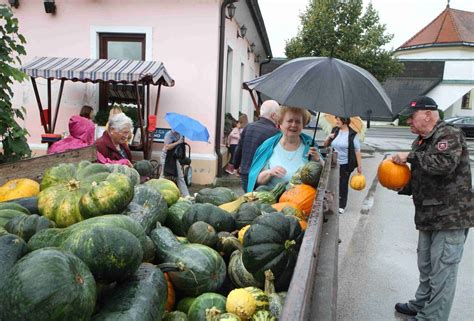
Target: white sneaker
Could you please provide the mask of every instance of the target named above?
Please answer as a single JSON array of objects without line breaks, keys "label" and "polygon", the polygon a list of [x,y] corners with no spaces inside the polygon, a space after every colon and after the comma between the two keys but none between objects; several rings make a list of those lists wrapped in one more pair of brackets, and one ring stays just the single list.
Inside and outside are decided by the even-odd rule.
[{"label": "white sneaker", "polygon": [[339,208],[338,212],[340,213],[338,214],[342,214],[346,211],[345,210],[344,208]]}]

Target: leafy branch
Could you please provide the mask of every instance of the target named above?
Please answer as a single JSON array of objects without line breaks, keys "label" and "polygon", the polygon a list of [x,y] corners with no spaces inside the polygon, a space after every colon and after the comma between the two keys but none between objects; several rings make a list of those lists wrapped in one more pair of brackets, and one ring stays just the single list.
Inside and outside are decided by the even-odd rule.
[{"label": "leafy branch", "polygon": [[26,158],[31,156],[31,151],[28,145],[26,137],[28,134],[27,130],[18,125],[16,119],[24,120],[25,110],[22,106],[20,109],[13,109],[11,101],[14,95],[11,87],[15,81],[20,82],[26,79],[26,75],[18,69],[13,66],[16,64],[21,64],[20,56],[27,54],[23,45],[27,42],[19,32],[18,19],[15,18],[10,8],[6,5],[0,5],[0,104],[0,138],[3,148],[3,152],[0,152],[0,163],[8,162]]}]

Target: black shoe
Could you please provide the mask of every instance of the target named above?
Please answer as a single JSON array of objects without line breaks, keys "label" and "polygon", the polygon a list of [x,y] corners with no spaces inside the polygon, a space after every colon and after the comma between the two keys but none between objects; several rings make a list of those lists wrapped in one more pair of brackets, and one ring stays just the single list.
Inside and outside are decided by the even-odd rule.
[{"label": "black shoe", "polygon": [[411,316],[415,316],[417,315],[417,311],[412,310],[409,306],[408,303],[397,303],[395,306],[395,310],[400,313]]}]

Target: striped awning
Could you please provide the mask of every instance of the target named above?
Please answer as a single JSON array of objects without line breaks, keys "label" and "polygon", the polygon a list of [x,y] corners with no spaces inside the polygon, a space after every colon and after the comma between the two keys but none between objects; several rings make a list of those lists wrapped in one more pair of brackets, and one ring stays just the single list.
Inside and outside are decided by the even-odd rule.
[{"label": "striped awning", "polygon": [[174,81],[169,75],[162,62],[154,61],[144,61],[109,59],[96,59],[74,58],[48,57],[35,57],[32,61],[19,68],[33,78],[40,77],[48,79],[61,79],[86,82],[114,82],[125,83],[142,82],[156,85],[160,83],[170,87],[174,85]]}]

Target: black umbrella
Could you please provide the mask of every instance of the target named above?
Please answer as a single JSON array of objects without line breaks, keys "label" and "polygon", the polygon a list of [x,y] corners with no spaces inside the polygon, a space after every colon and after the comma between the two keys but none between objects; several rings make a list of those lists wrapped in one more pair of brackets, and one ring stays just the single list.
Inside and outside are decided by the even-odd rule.
[{"label": "black umbrella", "polygon": [[277,68],[272,72],[256,79],[244,83],[244,88],[257,91],[286,106],[299,107],[327,113],[343,117],[360,116],[364,118],[379,117],[385,117],[392,118],[391,102],[381,85],[369,72],[364,69],[336,58],[318,57],[305,57],[291,60]]}]

